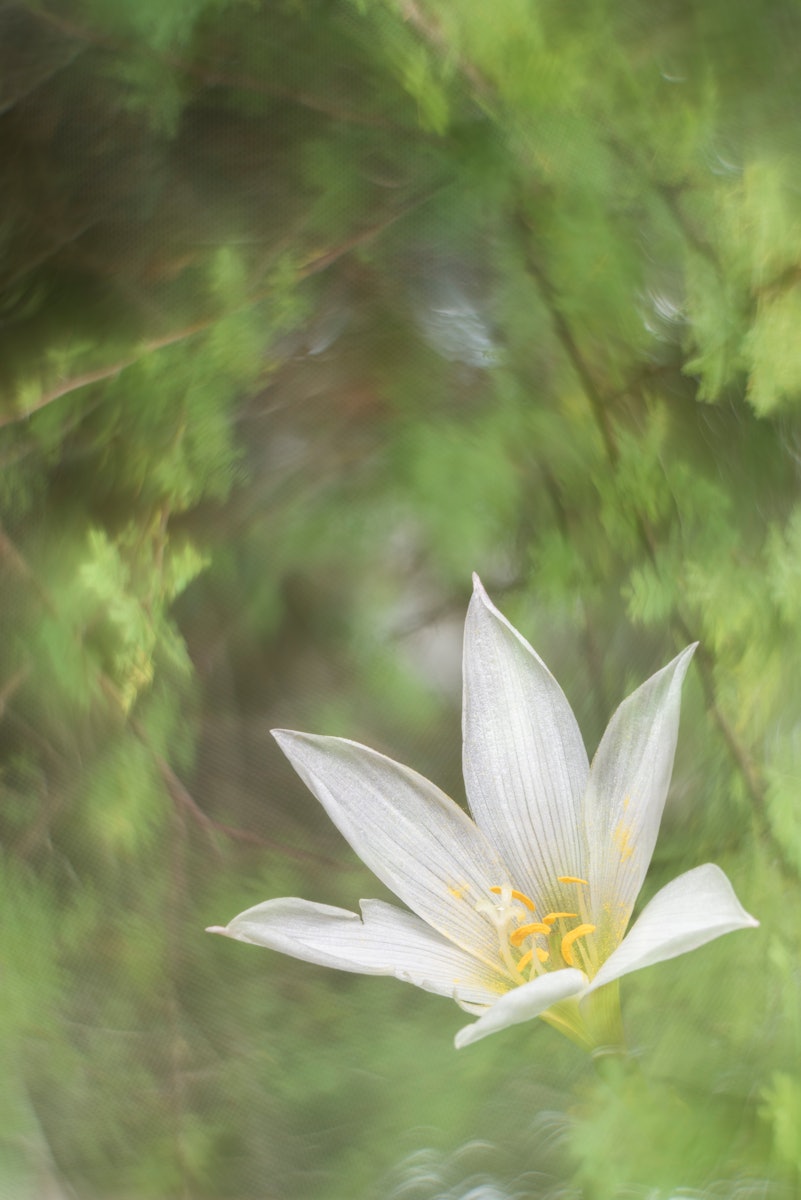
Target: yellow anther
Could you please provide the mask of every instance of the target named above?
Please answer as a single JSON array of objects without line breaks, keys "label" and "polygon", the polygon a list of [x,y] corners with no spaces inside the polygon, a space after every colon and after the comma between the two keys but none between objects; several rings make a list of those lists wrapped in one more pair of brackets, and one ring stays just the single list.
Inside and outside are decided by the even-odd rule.
[{"label": "yellow anther", "polygon": [[520,927],[512,932],[509,936],[509,940],[513,946],[519,947],[522,942],[527,937],[534,933],[541,934],[548,936],[553,932],[549,926],[541,922],[534,922]]},{"label": "yellow anther", "polygon": [[548,951],[540,947],[536,947],[535,950],[540,963],[546,963],[550,957],[550,955]]},{"label": "yellow anther", "polygon": [[595,931],[596,927],[590,924],[581,924],[566,934],[561,943],[561,954],[564,961],[568,966],[574,966],[574,961],[572,950],[572,945],[578,938],[589,934]]},{"label": "yellow anther", "polygon": [[521,973],[522,973],[531,962],[533,957],[533,953],[530,949],[520,959],[516,966],[516,970]]},{"label": "yellow anther", "polygon": [[557,919],[566,918],[574,918],[578,916],[578,913],[568,912],[552,912],[542,917],[543,922],[548,925],[552,925]]},{"label": "yellow anther", "polygon": [[588,881],[583,878],[565,875],[565,876],[557,876],[558,881],[562,883],[579,884],[583,884],[587,885]]},{"label": "yellow anther", "polygon": [[[515,889],[511,889],[510,896],[525,905],[531,912],[535,912],[535,904],[530,898],[523,893]],[[503,889],[499,886],[493,886],[489,889],[492,893],[500,895]]]}]

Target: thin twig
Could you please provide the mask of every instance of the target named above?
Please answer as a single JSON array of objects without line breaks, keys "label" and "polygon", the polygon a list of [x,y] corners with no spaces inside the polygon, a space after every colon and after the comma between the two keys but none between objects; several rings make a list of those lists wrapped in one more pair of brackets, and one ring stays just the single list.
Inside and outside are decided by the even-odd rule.
[{"label": "thin twig", "polygon": [[[757,768],[720,707],[716,696],[714,678],[714,659],[706,649],[700,648],[696,659],[706,702],[732,759],[746,786],[761,834],[771,847],[786,874],[797,875],[797,871],[781,843],[774,834],[769,821],[764,787]],[[550,315],[556,337],[576,372],[599,428],[610,465],[614,471],[620,460],[620,453],[604,399],[596,385],[566,320],[558,307],[555,293],[544,271],[528,252],[528,265],[539,286],[541,295]],[[646,516],[639,511],[635,513],[638,537],[645,554],[654,569],[659,571],[657,540]],[[698,640],[684,616],[677,609],[673,623],[685,642]]]},{"label": "thin twig", "polygon": [[30,668],[29,664],[23,664],[0,688],[0,719],[1,721],[5,713],[8,702],[21,685],[26,681],[30,674]]},{"label": "thin twig", "polygon": [[[132,731],[149,751],[170,796],[177,809],[187,813],[198,826],[208,834],[218,834],[232,840],[273,850],[292,858],[342,870],[350,870],[350,866],[313,852],[294,847],[212,819],[201,809],[167,761],[155,749],[142,723],[128,714],[126,705],[115,684],[104,672],[98,671],[97,680],[101,690],[117,711],[126,718]],[[16,571],[34,588],[39,599],[52,615],[58,613],[57,607],[22,555],[5,532],[0,527],[0,552],[12,561]],[[30,669],[26,666],[17,671],[0,690],[0,716],[10,697],[29,676]]]},{"label": "thin twig", "polygon": [[[181,329],[144,343],[138,352],[106,366],[71,378],[44,393],[37,401],[22,412],[0,415],[0,428],[27,420],[32,415],[68,394],[108,379],[114,378],[152,353],[189,339],[209,329],[224,319],[253,307],[270,297],[270,290],[263,290],[224,313],[197,321]],[[322,272],[355,249],[369,242],[412,211],[428,201],[438,192],[434,191],[417,198],[397,211],[353,235],[337,246],[316,257],[298,269],[296,278],[300,281]]]},{"label": "thin twig", "polygon": [[[434,18],[425,13],[416,0],[402,0],[400,10],[403,18],[436,52],[440,58],[453,59],[453,45]],[[460,56],[455,59],[458,69],[482,99],[489,99],[492,92],[491,85],[479,70],[468,60]]]},{"label": "thin twig", "polygon": [[230,74],[202,64],[190,62],[172,54],[160,53],[138,43],[90,30],[45,9],[38,9],[35,14],[41,21],[60,31],[64,36],[129,56],[134,50],[148,53],[150,57],[182,74],[193,77],[206,87],[224,87],[272,97],[307,108],[341,122],[400,133],[418,133],[388,119],[332,102],[329,98],[304,91],[298,91],[249,74]]},{"label": "thin twig", "polygon": [[[231,840],[272,850],[297,860],[340,869],[346,869],[343,864],[321,855],[266,838],[250,831],[237,828],[212,819],[202,810],[165,759],[156,752],[151,751],[155,762],[171,798],[177,807],[185,811],[206,834],[219,834]],[[132,721],[132,728],[147,745],[146,735],[137,721]],[[217,856],[222,857],[217,849]]]},{"label": "thin twig", "polygon": [[154,747],[146,730],[141,722],[127,713],[126,706],[115,684],[104,673],[98,672],[98,681],[102,691],[126,718],[130,728],[150,753],[173,803],[181,810],[186,812],[206,834],[219,834],[231,840],[271,849],[296,859],[339,869],[350,869],[340,863],[321,855],[266,838],[254,833],[219,822],[209,817],[196,802],[170,765]]},{"label": "thin twig", "polygon": [[140,361],[149,354],[192,337],[210,327],[222,318],[216,317],[194,323],[183,329],[145,343],[139,353],[129,356],[110,365],[73,377],[42,395],[37,402],[22,412],[0,416],[0,428],[23,421],[55,401],[72,392],[102,381],[117,376],[129,367]]},{"label": "thin twig", "polygon": [[273,97],[307,108],[341,122],[390,131],[394,133],[417,133],[387,119],[355,110],[345,105],[334,103],[327,98],[288,88],[248,75],[231,75],[206,66],[189,62],[172,55],[159,55],[162,61],[179,72],[196,78],[204,85],[230,88]]}]

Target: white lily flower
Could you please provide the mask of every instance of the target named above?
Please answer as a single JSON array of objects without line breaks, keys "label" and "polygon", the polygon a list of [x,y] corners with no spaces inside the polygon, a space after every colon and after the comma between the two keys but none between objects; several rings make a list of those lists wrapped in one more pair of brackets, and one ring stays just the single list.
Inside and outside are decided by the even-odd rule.
[{"label": "white lily flower", "polygon": [[430,781],[386,757],[350,740],[274,730],[280,747],[361,859],[411,912],[377,900],[361,901],[361,914],[296,898],[273,899],[249,909],[213,931],[326,966],[368,974],[390,975],[450,998],[479,1018],[455,1035],[457,1048],[538,1015],[590,1047],[600,1040],[588,1018],[599,989],[634,970],[689,952],[724,933],[759,924],[741,906],[724,872],[708,863],[680,875],[656,894],[624,937],[653,852],[672,771],[683,679],[695,647],[690,646],[636,690],[615,712],[590,767],[574,715],[559,685],[529,644],[495,608],[476,575],[464,637],[464,778],[473,820]]}]

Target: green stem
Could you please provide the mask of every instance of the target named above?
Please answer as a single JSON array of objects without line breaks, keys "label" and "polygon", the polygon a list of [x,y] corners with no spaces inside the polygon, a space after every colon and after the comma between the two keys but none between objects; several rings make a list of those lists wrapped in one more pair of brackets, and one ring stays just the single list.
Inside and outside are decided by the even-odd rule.
[{"label": "green stem", "polygon": [[581,1013],[592,1048],[593,1060],[600,1066],[603,1061],[616,1060],[621,1061],[628,1058],[628,1054],[622,1020],[618,981],[614,981],[587,996],[580,1004]]}]

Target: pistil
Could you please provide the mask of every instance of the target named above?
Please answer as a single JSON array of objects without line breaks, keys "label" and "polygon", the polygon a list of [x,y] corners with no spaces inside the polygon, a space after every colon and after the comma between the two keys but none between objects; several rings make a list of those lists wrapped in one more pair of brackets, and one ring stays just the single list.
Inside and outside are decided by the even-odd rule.
[{"label": "pistil", "polygon": [[[510,889],[510,896],[521,903],[533,913],[535,910],[535,904],[527,895],[515,889]],[[491,886],[490,891],[495,894],[503,895],[503,888],[499,886]]]}]

